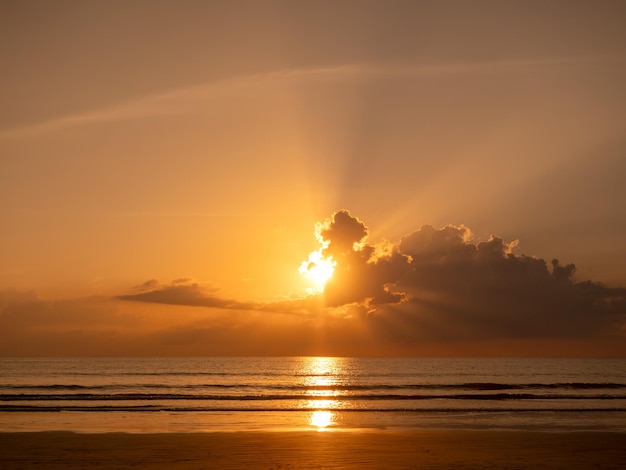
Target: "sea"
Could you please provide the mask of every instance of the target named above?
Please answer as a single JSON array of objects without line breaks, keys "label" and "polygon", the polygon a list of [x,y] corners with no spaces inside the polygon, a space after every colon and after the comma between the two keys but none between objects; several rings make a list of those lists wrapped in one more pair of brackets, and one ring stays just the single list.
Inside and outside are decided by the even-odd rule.
[{"label": "sea", "polygon": [[231,358],[42,358],[0,359],[0,432],[60,430],[91,433],[104,432],[129,432],[133,433],[180,432],[312,430],[321,431],[400,429],[485,429],[557,431],[607,431],[626,432],[626,359],[421,358],[237,357]]}]

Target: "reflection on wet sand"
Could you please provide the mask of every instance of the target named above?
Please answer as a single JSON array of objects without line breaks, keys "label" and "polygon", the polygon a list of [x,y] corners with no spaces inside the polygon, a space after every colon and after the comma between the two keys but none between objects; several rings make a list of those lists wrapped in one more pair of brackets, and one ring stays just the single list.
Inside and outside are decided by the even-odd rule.
[{"label": "reflection on wet sand", "polygon": [[325,410],[316,410],[311,414],[310,421],[310,425],[320,431],[322,431],[333,424],[334,424],[334,415],[331,411]]}]

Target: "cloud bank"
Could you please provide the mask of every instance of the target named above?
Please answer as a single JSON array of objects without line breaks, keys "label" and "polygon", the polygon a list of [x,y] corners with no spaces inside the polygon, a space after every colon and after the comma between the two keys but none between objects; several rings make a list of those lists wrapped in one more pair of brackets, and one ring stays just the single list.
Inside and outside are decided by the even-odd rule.
[{"label": "cloud bank", "polygon": [[369,230],[362,220],[341,209],[316,227],[322,256],[331,257],[336,263],[334,275],[326,285],[322,303],[310,299],[291,300],[269,304],[238,301],[219,297],[216,293],[186,279],[165,285],[153,280],[139,287],[140,292],[118,297],[125,300],[208,307],[235,310],[248,310],[317,315],[322,311],[356,317],[390,341],[414,342],[432,340],[472,340],[502,338],[582,338],[624,335],[626,320],[626,289],[611,287],[592,281],[575,281],[575,264],[561,264],[557,259],[547,260],[513,253],[518,247],[518,240],[507,242],[493,235],[486,241],[476,241],[468,227],[449,225],[438,229],[427,224],[402,238],[398,243],[385,242],[373,244],[368,241]]},{"label": "cloud bank", "polygon": [[335,273],[321,294],[270,302],[251,302],[221,297],[217,287],[184,278],[165,283],[153,279],[134,287],[127,293],[114,298],[92,297],[52,301],[41,300],[35,293],[8,289],[0,292],[0,355],[342,355],[346,356],[373,355],[531,355],[626,356],[626,289],[589,281],[576,281],[576,265],[517,254],[518,243],[492,236],[486,241],[476,240],[468,227],[450,225],[440,228],[425,225],[396,242],[371,243],[366,223],[342,209],[316,226],[321,255],[335,260]]}]

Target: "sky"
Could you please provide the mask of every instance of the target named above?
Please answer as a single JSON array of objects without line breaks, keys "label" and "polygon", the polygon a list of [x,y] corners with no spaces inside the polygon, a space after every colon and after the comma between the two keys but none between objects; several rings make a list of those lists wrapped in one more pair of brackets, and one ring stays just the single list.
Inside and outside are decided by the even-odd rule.
[{"label": "sky", "polygon": [[[207,355],[626,356],[626,184],[626,3],[619,0],[315,1],[71,1],[0,1],[0,341],[1,356],[172,356]],[[333,273],[324,285],[314,278],[319,272]]]}]

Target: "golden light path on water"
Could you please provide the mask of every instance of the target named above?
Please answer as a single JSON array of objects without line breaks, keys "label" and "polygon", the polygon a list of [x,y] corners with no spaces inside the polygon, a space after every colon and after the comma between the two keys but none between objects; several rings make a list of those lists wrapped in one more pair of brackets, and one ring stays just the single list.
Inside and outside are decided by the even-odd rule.
[{"label": "golden light path on water", "polygon": [[335,414],[332,410],[336,409],[341,407],[341,402],[331,398],[339,394],[338,390],[333,390],[332,386],[336,384],[340,365],[338,360],[333,358],[319,357],[311,357],[308,361],[303,372],[305,376],[305,386],[313,388],[305,393],[313,398],[307,402],[306,408],[313,410],[309,418],[310,425],[319,431],[323,431],[332,426],[335,422]]}]

